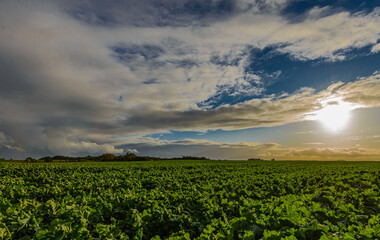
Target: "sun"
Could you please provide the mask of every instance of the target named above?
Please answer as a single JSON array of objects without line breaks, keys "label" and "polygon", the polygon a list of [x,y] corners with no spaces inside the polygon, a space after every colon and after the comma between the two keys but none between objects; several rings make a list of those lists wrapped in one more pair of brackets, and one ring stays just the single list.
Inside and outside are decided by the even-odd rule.
[{"label": "sun", "polygon": [[331,98],[320,102],[323,108],[313,113],[315,114],[314,119],[320,121],[324,125],[326,129],[332,132],[338,132],[346,127],[350,119],[351,115],[351,111],[356,108],[356,107],[349,103],[343,101],[339,98]]},{"label": "sun", "polygon": [[320,111],[317,115],[317,119],[324,124],[324,125],[327,129],[332,131],[334,132],[344,129],[347,124],[350,118],[350,115],[351,109],[345,106],[341,105],[329,105],[320,110]]}]

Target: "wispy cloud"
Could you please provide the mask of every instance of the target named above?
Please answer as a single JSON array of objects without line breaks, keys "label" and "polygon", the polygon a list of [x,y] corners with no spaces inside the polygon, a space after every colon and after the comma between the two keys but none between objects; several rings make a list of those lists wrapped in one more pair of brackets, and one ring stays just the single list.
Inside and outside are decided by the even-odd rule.
[{"label": "wispy cloud", "polygon": [[380,138],[380,135],[374,135],[370,136],[367,136],[367,138],[371,139]]},{"label": "wispy cloud", "polygon": [[375,45],[374,45],[371,50],[372,53],[376,53],[380,51],[380,43],[379,43]]},{"label": "wispy cloud", "polygon": [[358,135],[360,136],[350,136],[345,138],[346,140],[351,141],[357,141],[362,139],[364,137],[362,136]]},{"label": "wispy cloud", "polygon": [[368,77],[364,77],[354,82],[345,85],[337,89],[337,94],[343,96],[343,100],[347,102],[359,104],[365,107],[376,107],[380,106],[380,72],[375,72],[372,76]]},{"label": "wispy cloud", "polygon": [[323,145],[326,143],[314,142],[310,142],[308,143],[304,143],[302,144],[309,145]]}]

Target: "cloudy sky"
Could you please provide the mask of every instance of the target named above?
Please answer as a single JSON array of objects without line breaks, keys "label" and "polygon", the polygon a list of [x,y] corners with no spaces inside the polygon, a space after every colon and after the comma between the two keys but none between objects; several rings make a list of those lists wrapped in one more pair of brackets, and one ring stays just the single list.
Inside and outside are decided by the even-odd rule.
[{"label": "cloudy sky", "polygon": [[249,0],[108,0],[57,1],[27,0],[0,0],[0,157],[19,159],[58,155],[82,156],[106,153],[123,154],[128,152],[161,157],[172,157],[185,155],[204,156],[216,159],[244,159],[255,157],[283,159],[334,160],[380,160],[380,0],[353,1]]}]

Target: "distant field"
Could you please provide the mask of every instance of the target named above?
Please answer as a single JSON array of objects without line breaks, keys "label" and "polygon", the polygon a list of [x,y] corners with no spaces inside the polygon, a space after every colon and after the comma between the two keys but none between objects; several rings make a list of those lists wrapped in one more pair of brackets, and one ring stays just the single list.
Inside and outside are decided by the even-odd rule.
[{"label": "distant field", "polygon": [[294,162],[190,161],[154,161],[156,162],[72,163],[25,164],[0,163],[0,239],[92,239],[265,239],[380,239],[380,163],[372,162]]}]

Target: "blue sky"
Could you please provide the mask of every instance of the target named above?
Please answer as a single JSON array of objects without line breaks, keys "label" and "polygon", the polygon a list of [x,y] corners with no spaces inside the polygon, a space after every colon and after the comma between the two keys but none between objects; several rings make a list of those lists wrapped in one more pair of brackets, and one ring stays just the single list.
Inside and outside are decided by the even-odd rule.
[{"label": "blue sky", "polygon": [[380,130],[378,126],[380,101],[380,0],[373,1],[221,0],[193,1],[186,0],[140,1],[16,1],[5,0],[0,3],[0,110],[0,157],[12,158],[39,157],[50,155],[97,155],[107,152],[117,154],[133,152],[143,155],[170,157],[186,155],[204,156],[219,159],[245,159],[253,157],[288,159],[342,160],[380,160]]}]

